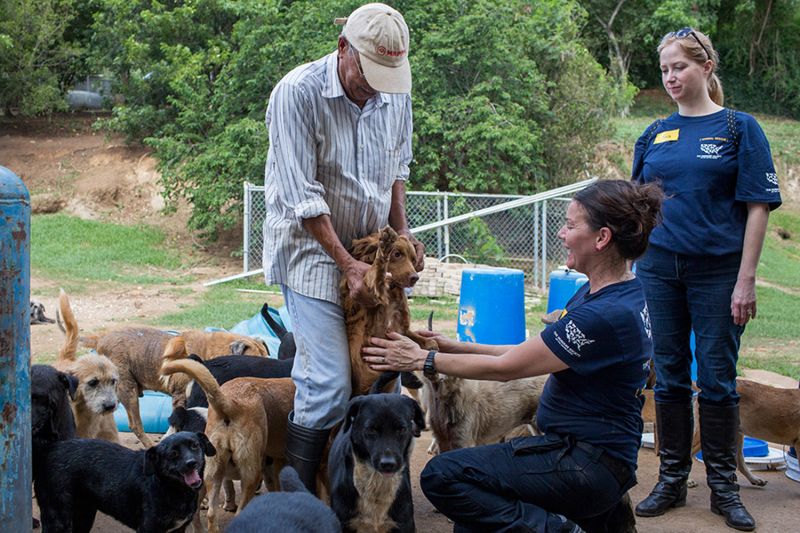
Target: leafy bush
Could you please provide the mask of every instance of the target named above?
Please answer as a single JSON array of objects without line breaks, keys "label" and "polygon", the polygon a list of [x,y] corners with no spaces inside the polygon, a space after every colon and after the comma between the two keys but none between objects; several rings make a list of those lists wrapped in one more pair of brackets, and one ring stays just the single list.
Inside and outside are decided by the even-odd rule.
[{"label": "leafy bush", "polygon": [[[610,109],[631,95],[620,94],[579,40],[586,13],[574,2],[547,0],[533,4],[520,0],[443,0],[429,4],[407,1],[392,2],[407,18],[412,37],[410,58],[414,77],[415,135],[411,184],[414,188],[516,193],[528,193],[573,180],[584,167],[596,142],[605,135]],[[349,14],[360,2],[337,0],[327,2],[262,0],[197,0],[162,4],[145,0],[96,0],[101,7],[94,20],[93,65],[112,70],[121,83],[125,101],[105,125],[154,147],[169,199],[186,198],[194,205],[189,224],[213,235],[218,228],[234,225],[240,218],[242,181],[262,183],[268,140],[262,120],[270,92],[279,79],[292,68],[335,50],[339,28],[332,24],[334,17]]]}]

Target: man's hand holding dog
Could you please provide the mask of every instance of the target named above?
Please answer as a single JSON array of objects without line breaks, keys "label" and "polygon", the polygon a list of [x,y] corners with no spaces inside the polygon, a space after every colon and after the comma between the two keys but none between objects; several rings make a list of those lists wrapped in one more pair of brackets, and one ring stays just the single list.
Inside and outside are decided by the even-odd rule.
[{"label": "man's hand holding dog", "polygon": [[[362,305],[369,307],[373,306],[377,303],[374,297],[369,290],[364,282],[364,277],[372,266],[364,262],[353,259],[344,270],[344,274],[346,278],[350,293],[350,297]],[[387,278],[391,275],[387,273]]]},{"label": "man's hand holding dog", "polygon": [[386,339],[374,337],[370,338],[371,346],[362,347],[363,360],[369,364],[370,368],[376,371],[409,371],[422,370],[427,352],[409,338],[395,332],[389,332]]}]

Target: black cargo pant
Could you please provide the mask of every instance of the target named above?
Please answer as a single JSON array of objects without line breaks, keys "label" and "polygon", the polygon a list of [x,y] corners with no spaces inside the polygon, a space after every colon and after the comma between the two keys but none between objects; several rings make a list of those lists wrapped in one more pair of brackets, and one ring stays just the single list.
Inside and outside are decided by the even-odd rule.
[{"label": "black cargo pant", "polygon": [[614,508],[628,489],[636,483],[634,471],[630,466],[605,454],[600,448],[556,434],[515,439],[506,443],[451,451],[433,458],[421,473],[421,486],[426,496],[439,511],[455,522],[454,532],[528,532],[547,533],[559,530],[562,515],[591,530],[595,521]]}]

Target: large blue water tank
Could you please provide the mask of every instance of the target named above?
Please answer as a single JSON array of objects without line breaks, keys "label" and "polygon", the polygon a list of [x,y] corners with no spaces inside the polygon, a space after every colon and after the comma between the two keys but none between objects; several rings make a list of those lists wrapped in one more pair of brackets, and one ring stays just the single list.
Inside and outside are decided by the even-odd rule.
[{"label": "large blue water tank", "polygon": [[465,269],[462,273],[457,331],[457,338],[462,341],[489,344],[517,344],[525,341],[524,277],[524,273],[520,270],[504,268]]},{"label": "large blue water tank", "polygon": [[562,269],[550,272],[547,310],[547,314],[557,309],[564,309],[569,300],[581,286],[588,281],[587,276],[574,270],[566,269]]}]

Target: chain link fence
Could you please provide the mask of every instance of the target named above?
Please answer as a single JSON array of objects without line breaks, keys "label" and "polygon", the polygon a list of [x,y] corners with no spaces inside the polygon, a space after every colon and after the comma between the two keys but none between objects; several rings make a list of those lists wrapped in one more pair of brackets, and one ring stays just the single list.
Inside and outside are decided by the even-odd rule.
[{"label": "chain link fence", "polygon": [[[527,286],[545,291],[550,271],[565,263],[566,252],[557,235],[565,219],[567,207],[574,193],[595,181],[587,180],[579,184],[530,197],[521,196],[439,192],[407,192],[406,211],[409,225],[417,238],[425,244],[427,255],[452,262],[476,263],[520,269],[525,272]],[[244,183],[244,218],[243,267],[245,273],[261,269],[263,243],[262,226],[265,218],[264,187]],[[477,211],[488,211],[480,216],[469,216]],[[448,222],[452,218],[461,219]],[[423,227],[438,226],[428,229]]]}]

